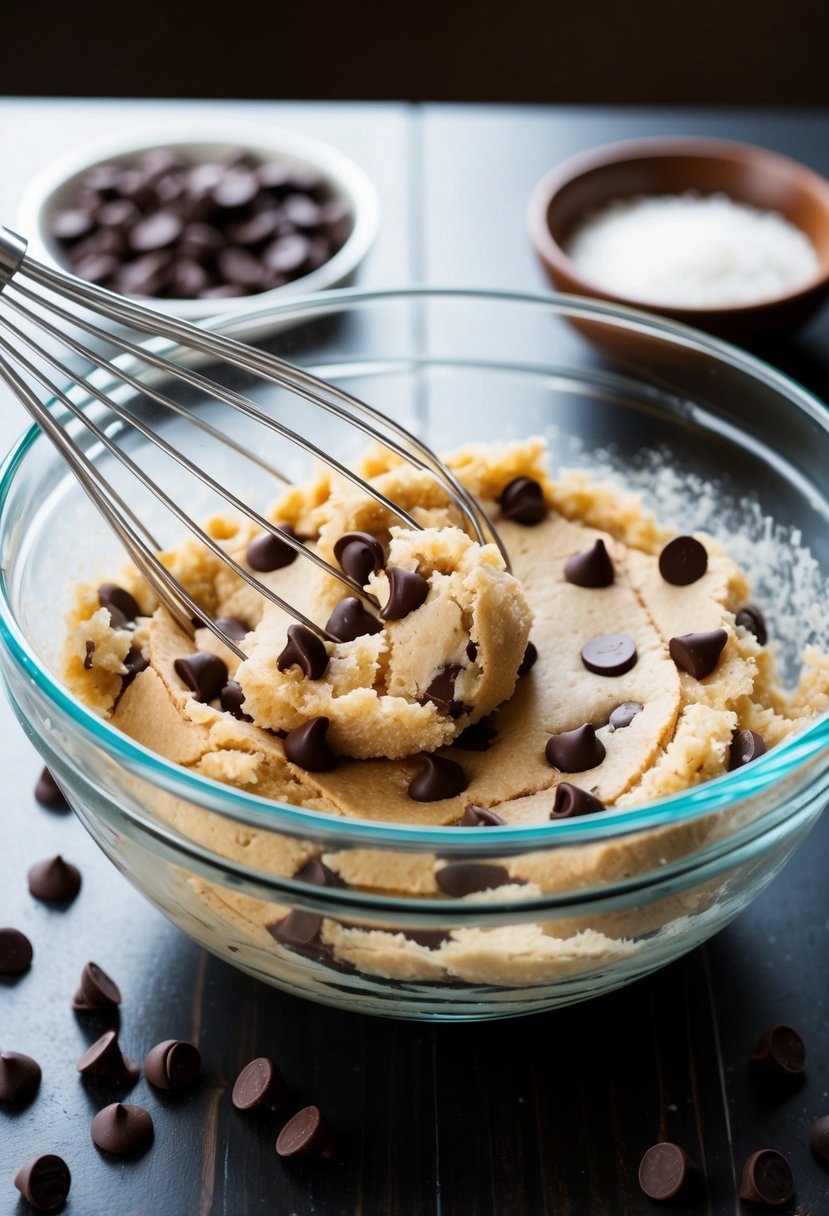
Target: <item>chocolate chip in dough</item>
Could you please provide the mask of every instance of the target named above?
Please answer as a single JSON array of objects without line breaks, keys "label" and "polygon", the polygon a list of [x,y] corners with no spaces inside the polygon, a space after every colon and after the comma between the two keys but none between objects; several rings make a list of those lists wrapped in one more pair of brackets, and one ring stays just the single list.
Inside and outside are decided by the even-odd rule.
[{"label": "chocolate chip in dough", "polygon": [[340,537],[334,545],[334,555],[342,570],[361,586],[365,586],[370,575],[385,568],[386,556],[383,546],[374,536],[365,532],[349,532]]},{"label": "chocolate chip in dough", "polygon": [[334,1155],[335,1147],[334,1137],[319,1108],[313,1104],[303,1108],[286,1123],[276,1140],[276,1153],[283,1158],[297,1158],[318,1157],[329,1158]]},{"label": "chocolate chip in dough", "polygon": [[409,796],[416,801],[425,802],[439,801],[453,797],[463,792],[468,787],[468,779],[461,765],[455,761],[432,755],[425,755],[422,759],[420,768],[410,783],[408,789]]},{"label": "chocolate chip in dough", "polygon": [[68,809],[68,804],[63,793],[48,768],[44,767],[35,785],[34,796],[41,805],[56,809]]},{"label": "chocolate chip in dough", "polygon": [[0,1102],[13,1103],[27,1103],[36,1093],[41,1081],[41,1069],[37,1062],[27,1055],[12,1051],[0,1052]]},{"label": "chocolate chip in dough", "polygon": [[122,691],[126,689],[138,675],[149,667],[149,663],[139,648],[135,647],[131,647],[123,662],[126,669],[126,673],[123,678],[122,685]]},{"label": "chocolate chip in dough", "polygon": [[269,1057],[258,1057],[246,1064],[237,1077],[232,1090],[232,1103],[237,1110],[245,1111],[264,1108],[274,1111],[281,1111],[288,1104],[290,1097],[287,1087],[275,1063]]},{"label": "chocolate chip in dough", "polygon": [[91,1136],[97,1147],[114,1155],[134,1157],[142,1154],[150,1147],[154,1133],[152,1118],[144,1108],[131,1104],[113,1103],[102,1110],[92,1119]]},{"label": "chocolate chip in dough", "polygon": [[112,628],[119,629],[134,621],[140,613],[140,608],[133,596],[125,589],[111,583],[104,583],[98,589],[98,598],[100,606],[106,608],[110,614]]},{"label": "chocolate chip in dough", "polygon": [[35,863],[28,871],[28,884],[30,892],[35,898],[46,901],[72,901],[77,895],[81,886],[81,875],[77,867],[66,861],[58,854],[51,858]]},{"label": "chocolate chip in dough", "polygon": [[308,948],[317,944],[322,926],[322,917],[317,914],[298,909],[296,909],[280,920],[266,926],[269,933],[280,943],[300,952],[307,952]]},{"label": "chocolate chip in dough", "polygon": [[325,626],[326,632],[342,642],[350,642],[361,636],[372,635],[382,631],[383,627],[382,623],[366,609],[356,596],[349,596],[342,599],[334,608]]},{"label": "chocolate chip in dough", "polygon": [[604,588],[613,584],[615,576],[614,567],[603,540],[597,539],[592,547],[573,555],[565,562],[564,573],[566,581],[583,588]]},{"label": "chocolate chip in dough", "polygon": [[699,680],[704,679],[714,671],[728,639],[726,631],[722,629],[693,633],[671,638],[669,644],[669,652],[677,667]]},{"label": "chocolate chip in dough", "polygon": [[600,812],[606,809],[605,804],[598,798],[586,791],[568,782],[562,782],[556,785],[553,808],[550,814],[550,819],[557,819],[573,817]]},{"label": "chocolate chip in dough", "polygon": [[83,662],[83,666],[85,670],[91,670],[93,666],[93,659],[96,647],[94,642],[88,639],[85,644],[85,656]]},{"label": "chocolate chip in dough", "polygon": [[498,498],[502,514],[505,519],[528,526],[535,526],[547,517],[548,509],[540,483],[532,478],[521,476],[510,481],[504,488]]},{"label": "chocolate chip in dough", "polygon": [[13,928],[0,928],[0,975],[18,975],[28,970],[31,965],[33,954],[31,943],[23,933]]},{"label": "chocolate chip in dough", "polygon": [[463,815],[458,822],[458,826],[469,827],[485,827],[506,825],[507,821],[490,809],[477,806],[473,804],[469,804],[465,807]]},{"label": "chocolate chip in dough", "polygon": [[313,680],[320,679],[328,667],[329,655],[322,640],[308,627],[300,624],[294,624],[288,627],[287,634],[288,640],[285,647],[277,659],[277,670],[284,672],[294,665],[299,666],[306,678]]},{"label": "chocolate chip in dough", "polygon": [[179,1089],[191,1084],[198,1078],[201,1068],[201,1056],[195,1045],[187,1041],[165,1040],[155,1045],[145,1056],[144,1069],[147,1080],[155,1087],[167,1090]]},{"label": "chocolate chip in dough", "polygon": [[231,714],[240,721],[252,722],[251,716],[245,713],[242,708],[245,700],[244,692],[238,682],[229,680],[221,690],[219,695],[220,703],[222,710]]},{"label": "chocolate chip in dough", "polygon": [[[266,532],[251,541],[246,552],[247,563],[253,571],[265,573],[284,568],[292,564],[298,556],[298,552],[289,544],[281,540],[277,536]],[[287,525],[281,525],[279,530],[288,535],[296,537],[293,529]]]},{"label": "chocolate chip in dough", "polygon": [[87,962],[82,971],[79,988],[73,1000],[73,1007],[77,1010],[105,1009],[120,1005],[122,1000],[120,990],[113,980],[94,962]]},{"label": "chocolate chip in dough", "polygon": [[793,1192],[793,1175],[787,1160],[782,1154],[772,1149],[762,1149],[750,1155],[744,1164],[739,1192],[739,1198],[767,1207],[778,1207],[784,1205],[791,1199]]},{"label": "chocolate chip in dough", "polygon": [[823,1115],[813,1121],[810,1128],[809,1142],[812,1152],[823,1161],[829,1163],[829,1115]]},{"label": "chocolate chip in dough", "polygon": [[756,732],[746,729],[734,731],[729,752],[729,771],[733,771],[744,766],[763,755],[766,750],[762,737]]},{"label": "chocolate chip in dough", "polygon": [[749,604],[739,610],[735,618],[735,624],[743,627],[752,632],[760,646],[766,646],[768,639],[767,626],[762,612],[757,606]]},{"label": "chocolate chip in dough", "polygon": [[463,668],[457,664],[449,664],[440,669],[430,683],[424,694],[423,701],[433,703],[440,713],[455,719],[459,717],[467,708],[464,703],[455,699],[454,694],[455,683]]},{"label": "chocolate chip in dough", "polygon": [[77,1071],[83,1075],[98,1078],[104,1078],[113,1080],[135,1082],[140,1074],[140,1067],[121,1053],[116,1030],[109,1030],[91,1045],[78,1061]]},{"label": "chocolate chip in dough", "polygon": [[644,706],[640,703],[632,701],[628,701],[620,704],[611,711],[608,724],[614,731],[626,728],[630,725],[636,716],[643,711]]},{"label": "chocolate chip in dough", "polygon": [[381,619],[394,621],[404,618],[417,609],[425,602],[429,589],[428,580],[416,572],[393,566],[386,571],[389,582],[390,592],[388,601],[379,614]]},{"label": "chocolate chip in dough", "polygon": [[666,582],[676,586],[687,586],[700,579],[706,572],[708,564],[708,554],[703,544],[692,536],[682,535],[673,539],[662,549],[658,561],[661,576]]},{"label": "chocolate chip in dough", "polygon": [[606,754],[606,749],[596,735],[595,728],[587,723],[578,728],[552,736],[546,744],[545,753],[547,763],[563,772],[582,772],[593,768],[602,763]]},{"label": "chocolate chip in dough", "polygon": [[456,737],[451,746],[460,750],[479,752],[488,751],[498,736],[498,729],[493,725],[494,715],[490,714],[478,722],[467,727]]},{"label": "chocolate chip in dough", "polygon": [[318,858],[312,858],[298,871],[293,876],[295,880],[319,886],[335,888],[344,888],[348,885],[338,874],[327,866]]},{"label": "chocolate chip in dough", "polygon": [[768,1073],[788,1078],[799,1077],[803,1073],[806,1056],[805,1046],[801,1037],[793,1028],[784,1024],[778,1024],[765,1031],[750,1052],[750,1061],[754,1067]]},{"label": "chocolate chip in dough", "polygon": [[59,1156],[52,1154],[44,1154],[32,1160],[18,1170],[14,1180],[14,1185],[26,1202],[39,1212],[51,1213],[59,1211],[65,1203],[71,1187],[71,1174],[67,1165]]},{"label": "chocolate chip in dough", "polygon": [[649,1148],[641,1159],[638,1176],[640,1188],[647,1197],[656,1201],[664,1201],[688,1194],[693,1188],[699,1176],[698,1169],[687,1153],[678,1145],[667,1141],[657,1143]]},{"label": "chocolate chip in dough", "polygon": [[625,674],[636,665],[638,657],[636,646],[632,638],[626,635],[613,634],[598,636],[585,643],[581,652],[582,662],[586,669],[596,674],[608,677],[615,677]]},{"label": "chocolate chip in dough", "polygon": [[186,657],[175,660],[174,667],[176,673],[195,695],[196,700],[200,702],[208,702],[217,696],[228,681],[228,669],[226,663],[218,656],[210,652],[197,652]]},{"label": "chocolate chip in dough", "polygon": [[530,671],[537,661],[538,653],[536,646],[530,640],[527,644],[523,658],[517,672],[517,678],[523,677]]},{"label": "chocolate chip in dough", "polygon": [[498,888],[515,882],[503,866],[480,863],[462,862],[446,864],[435,872],[435,880],[441,891],[452,897],[459,898],[474,893]]},{"label": "chocolate chip in dough", "polygon": [[289,732],[282,743],[288,760],[309,772],[329,772],[337,766],[338,760],[327,744],[327,733],[330,720],[324,716],[318,716],[310,719],[305,723]]},{"label": "chocolate chip in dough", "polygon": [[246,622],[237,617],[231,616],[216,617],[214,622],[218,629],[233,641],[240,641],[245,638],[250,629]]}]

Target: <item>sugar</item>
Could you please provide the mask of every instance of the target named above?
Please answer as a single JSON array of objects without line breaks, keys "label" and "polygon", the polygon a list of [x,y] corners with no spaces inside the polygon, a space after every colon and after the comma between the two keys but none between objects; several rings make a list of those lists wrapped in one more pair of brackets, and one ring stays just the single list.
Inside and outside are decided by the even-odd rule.
[{"label": "sugar", "polygon": [[735,201],[723,194],[705,195],[690,192],[678,195],[639,196],[615,201],[589,214],[572,233],[565,250],[583,276],[605,291],[653,303],[689,307],[718,307],[755,303],[793,292],[817,276],[819,264],[816,252],[807,235],[777,212],[757,209]]}]

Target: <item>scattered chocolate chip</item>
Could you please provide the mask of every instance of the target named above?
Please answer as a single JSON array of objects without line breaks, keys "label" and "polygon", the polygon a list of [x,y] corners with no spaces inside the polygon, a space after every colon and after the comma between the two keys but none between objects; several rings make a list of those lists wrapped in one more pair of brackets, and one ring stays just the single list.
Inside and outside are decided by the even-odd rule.
[{"label": "scattered chocolate chip", "polygon": [[140,1067],[122,1054],[115,1030],[109,1030],[91,1045],[78,1062],[77,1071],[83,1075],[114,1080],[135,1082],[140,1074]]},{"label": "scattered chocolate chip", "polygon": [[747,729],[734,731],[729,752],[729,772],[740,768],[763,755],[766,750],[764,742],[761,736],[755,732]]},{"label": "scattered chocolate chip", "polygon": [[743,627],[753,633],[759,645],[764,647],[767,643],[768,637],[766,622],[762,612],[757,606],[748,604],[739,610],[735,618],[735,624]]},{"label": "scattered chocolate chip", "polygon": [[333,1136],[318,1107],[311,1105],[302,1109],[287,1122],[276,1139],[276,1152],[282,1158],[332,1157],[335,1151],[335,1144]]},{"label": "scattered chocolate chip", "polygon": [[699,680],[705,678],[714,671],[718,663],[720,655],[726,644],[728,636],[725,630],[718,629],[711,631],[692,633],[672,638],[669,643],[669,652],[677,667]]},{"label": "scattered chocolate chip", "polygon": [[533,479],[521,476],[510,481],[504,488],[498,498],[502,514],[505,519],[528,526],[535,526],[547,516],[548,510],[540,483]]},{"label": "scattered chocolate chip", "polygon": [[597,636],[584,644],[581,653],[582,662],[586,669],[596,674],[611,677],[616,677],[625,674],[635,666],[638,658],[636,646],[632,638],[626,635],[614,635]]},{"label": "scattered chocolate chip", "polygon": [[338,760],[327,744],[327,733],[330,720],[324,716],[316,716],[288,733],[283,742],[284,751],[288,760],[309,772],[329,772],[337,766]]},{"label": "scattered chocolate chip", "polygon": [[399,930],[408,939],[419,945],[431,949],[437,949],[444,943],[450,940],[450,933],[445,930],[438,930],[408,928]]},{"label": "scattered chocolate chip", "polygon": [[661,551],[658,562],[660,573],[665,581],[676,586],[686,586],[700,579],[706,572],[708,564],[708,554],[703,544],[692,536],[682,535],[671,540]]},{"label": "scattered chocolate chip", "polygon": [[268,932],[280,943],[301,952],[306,951],[309,946],[317,945],[322,925],[322,916],[301,910],[293,910],[284,918],[267,926]]},{"label": "scattered chocolate chip", "polygon": [[476,661],[478,653],[478,649],[477,645],[474,641],[470,640],[465,649],[466,657],[472,662]]},{"label": "scattered chocolate chip", "polygon": [[651,1146],[645,1153],[640,1163],[638,1176],[640,1188],[648,1198],[658,1201],[665,1201],[688,1193],[696,1182],[698,1177],[698,1169],[687,1153],[678,1145],[665,1141]]},{"label": "scattered chocolate chip", "polygon": [[288,1104],[290,1097],[287,1087],[277,1067],[272,1060],[266,1057],[259,1057],[250,1061],[239,1073],[232,1090],[232,1103],[236,1109],[244,1111],[264,1108],[275,1111],[281,1111]]},{"label": "scattered chocolate chip", "polygon": [[110,612],[111,624],[112,628],[118,629],[135,620],[140,613],[140,608],[133,596],[125,589],[111,583],[104,583],[98,589],[98,596],[99,604]]},{"label": "scattered chocolate chip", "polygon": [[314,680],[321,678],[328,666],[329,656],[322,640],[308,627],[298,624],[294,624],[288,627],[287,634],[288,640],[285,647],[277,659],[277,670],[284,672],[295,664],[299,666],[306,678]]},{"label": "scattered chocolate chip", "polygon": [[423,696],[423,701],[433,703],[440,713],[455,719],[459,717],[467,707],[463,703],[454,698],[454,691],[456,679],[463,669],[459,664],[451,664],[441,668],[430,683]]},{"label": "scattered chocolate chip", "polygon": [[[299,554],[292,546],[270,533],[263,533],[249,544],[246,555],[246,560],[251,569],[258,572],[270,572],[287,567],[295,561]],[[288,535],[295,537],[293,529],[287,525],[282,525],[279,530]]]},{"label": "scattered chocolate chip", "polygon": [[122,691],[126,689],[138,675],[149,667],[149,663],[139,648],[135,647],[131,647],[123,662],[126,669],[126,673],[122,682]]},{"label": "scattered chocolate chip", "polygon": [[294,879],[303,882],[325,887],[342,888],[348,886],[339,875],[327,866],[318,858],[312,858],[298,871],[293,875]]},{"label": "scattered chocolate chip", "polygon": [[144,1108],[131,1104],[113,1103],[102,1110],[92,1119],[91,1130],[92,1140],[98,1148],[117,1156],[138,1156],[148,1149],[153,1139],[154,1132],[152,1118]]},{"label": "scattered chocolate chip", "polygon": [[801,1075],[805,1066],[806,1052],[803,1040],[795,1030],[789,1026],[782,1024],[772,1027],[764,1032],[751,1051],[749,1058],[753,1065],[765,1071],[786,1077],[793,1077]]},{"label": "scattered chocolate chip", "polygon": [[488,751],[497,737],[498,733],[497,729],[493,724],[494,715],[488,715],[477,722],[467,727],[456,737],[451,746],[463,750],[477,752]]},{"label": "scattered chocolate chip", "polygon": [[73,1008],[82,1010],[110,1008],[121,1004],[122,997],[119,989],[112,979],[94,962],[87,962],[82,971],[79,988],[73,1001]]},{"label": "scattered chocolate chip", "polygon": [[490,809],[477,806],[473,804],[469,804],[465,807],[463,815],[458,822],[458,826],[469,827],[485,827],[506,825],[507,821]]},{"label": "scattered chocolate chip", "polygon": [[58,1212],[63,1206],[71,1188],[71,1175],[68,1167],[61,1157],[53,1154],[47,1154],[35,1158],[18,1170],[13,1183],[27,1203],[40,1212]]},{"label": "scattered chocolate chip", "polygon": [[168,1090],[182,1088],[193,1083],[199,1075],[201,1068],[201,1056],[195,1045],[187,1041],[165,1040],[155,1045],[145,1056],[144,1069],[147,1080],[155,1087]]},{"label": "scattered chocolate chip", "polygon": [[342,570],[361,586],[365,586],[370,575],[384,569],[386,561],[385,550],[379,541],[367,532],[349,532],[340,537],[334,545],[334,555]]},{"label": "scattered chocolate chip", "polygon": [[388,602],[380,613],[381,619],[394,621],[404,618],[423,604],[427,597],[429,589],[429,582],[418,573],[398,567],[389,567],[386,572],[389,581],[390,593]]},{"label": "scattered chocolate chip", "polygon": [[815,1119],[810,1127],[809,1142],[812,1152],[823,1161],[829,1163],[829,1115],[824,1115]]},{"label": "scattered chocolate chip", "polygon": [[450,896],[458,898],[474,893],[498,888],[514,882],[506,869],[498,865],[462,862],[447,864],[435,872],[435,880],[441,891]]},{"label": "scattered chocolate chip", "polygon": [[582,772],[597,766],[605,759],[606,749],[596,735],[595,728],[587,723],[578,728],[552,736],[546,744],[545,753],[547,763],[563,772]]},{"label": "scattered chocolate chip", "polygon": [[54,808],[68,808],[68,804],[62,791],[48,769],[44,767],[36,783],[34,793],[36,800],[42,805]]},{"label": "scattered chocolate chip", "polygon": [[245,698],[244,693],[238,682],[230,680],[222,688],[219,695],[222,710],[230,713],[239,720],[248,722],[252,721],[251,716],[245,713],[242,708]]},{"label": "scattered chocolate chip", "polygon": [[85,656],[83,662],[83,666],[85,670],[91,670],[93,666],[93,658],[95,650],[95,643],[88,639],[85,644]]},{"label": "scattered chocolate chip", "polygon": [[21,932],[13,928],[0,928],[0,975],[16,975],[25,972],[31,965],[33,954],[32,946],[28,938]]},{"label": "scattered chocolate chip", "polygon": [[536,647],[530,640],[527,644],[523,658],[517,672],[517,678],[521,678],[529,672],[536,663],[538,656],[538,652]]},{"label": "scattered chocolate chip", "polygon": [[218,629],[231,639],[235,641],[239,641],[243,639],[250,630],[247,623],[236,617],[231,616],[223,617],[216,617],[214,622]]},{"label": "scattered chocolate chip", "polygon": [[550,814],[550,819],[555,819],[572,817],[600,812],[606,809],[605,804],[592,794],[568,782],[562,782],[556,785],[553,808]]},{"label": "scattered chocolate chip", "polygon": [[35,1060],[24,1054],[10,1051],[0,1053],[0,1102],[28,1102],[38,1089],[41,1079],[41,1069]]},{"label": "scattered chocolate chip", "polygon": [[765,1206],[775,1207],[783,1205],[791,1199],[793,1192],[793,1178],[791,1169],[785,1157],[774,1149],[764,1149],[751,1154],[744,1164],[739,1192],[739,1198]]},{"label": "scattered chocolate chip", "polygon": [[382,623],[366,609],[356,596],[349,596],[342,599],[333,610],[325,626],[326,632],[343,642],[349,642],[361,636],[372,635],[382,631],[383,627]]},{"label": "scattered chocolate chip", "polygon": [[643,711],[644,706],[640,703],[632,701],[628,701],[620,704],[611,711],[609,718],[609,725],[614,731],[626,728],[630,725],[636,716]]},{"label": "scattered chocolate chip", "polygon": [[66,862],[59,854],[53,857],[36,863],[28,870],[28,884],[31,894],[36,898],[46,901],[70,901],[76,897],[81,887],[81,873],[73,864]]},{"label": "scattered chocolate chip", "polygon": [[567,582],[584,588],[604,588],[613,584],[615,575],[614,567],[603,540],[597,539],[592,547],[575,554],[565,561],[564,573]]},{"label": "scattered chocolate chip", "polygon": [[424,755],[420,768],[410,783],[408,789],[409,796],[416,801],[429,802],[444,800],[463,792],[468,787],[468,779],[461,765],[454,761],[433,755]]},{"label": "scattered chocolate chip", "polygon": [[218,656],[210,652],[197,652],[184,658],[176,659],[174,664],[175,672],[194,694],[197,701],[208,702],[217,696],[228,681],[228,669],[226,663]]}]

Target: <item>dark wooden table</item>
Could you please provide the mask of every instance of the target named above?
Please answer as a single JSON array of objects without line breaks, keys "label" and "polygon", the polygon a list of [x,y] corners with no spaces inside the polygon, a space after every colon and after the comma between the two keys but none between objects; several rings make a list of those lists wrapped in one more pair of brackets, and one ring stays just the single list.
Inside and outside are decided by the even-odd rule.
[{"label": "dark wooden table", "polygon": [[[97,851],[73,817],[41,809],[31,796],[39,761],[4,704],[0,710],[0,744],[4,789],[0,822],[0,923],[20,926],[36,945],[32,972],[0,987],[0,1048],[26,1051],[40,1061],[45,1076],[37,1101],[18,1113],[0,1112],[0,1214],[29,1211],[10,1186],[18,1165],[38,1152],[62,1153],[74,1173],[69,1216],[329,1216],[440,1213],[444,1216],[631,1216],[656,1210],[639,1192],[635,1176],[642,1150],[659,1137],[680,1141],[705,1169],[705,1188],[696,1205],[662,1209],[720,1216],[740,1210],[735,1191],[743,1158],[756,1147],[775,1146],[787,1154],[796,1175],[797,1197],[789,1211],[816,1216],[829,1212],[829,1173],[811,1155],[805,1142],[811,1118],[829,1111],[829,820],[825,817],[774,884],[716,940],[648,980],[584,1006],[513,1022],[449,1026],[385,1022],[308,1005],[257,984],[195,947],[148,905]],[[703,133],[746,139],[778,148],[829,174],[829,116],[820,113],[424,108],[256,104],[214,107],[327,135],[360,160],[378,183],[384,211],[384,230],[362,278],[375,286],[412,281],[535,290],[544,286],[527,244],[523,212],[530,188],[545,169],[568,153],[608,140],[650,133]],[[194,1093],[167,1098],[141,1080],[129,1097],[151,1109],[157,1130],[154,1148],[139,1162],[118,1165],[102,1158],[88,1139],[91,1115],[120,1092],[80,1081],[74,1065],[97,1029],[79,1021],[68,1007],[82,964],[92,957],[113,974],[124,991],[120,1034],[124,1051],[137,1059],[160,1038],[183,1037],[199,1041],[205,1064],[204,1080]],[[17,193],[38,164],[84,137],[132,126],[157,128],[169,110],[154,104],[6,101],[0,108],[0,215],[11,222]],[[320,1103],[341,1135],[341,1152],[332,1162],[284,1164],[273,1153],[273,1121],[237,1116],[229,1091],[240,1065],[256,1054],[274,1055],[300,1097]],[[807,1081],[796,1093],[773,1099],[757,1090],[748,1073],[747,1053],[759,1032],[778,1020],[796,1025],[808,1043]],[[829,398],[829,313],[792,342],[768,344],[762,353]],[[63,913],[31,900],[24,877],[30,862],[59,850],[82,867],[85,885],[73,908]],[[4,398],[0,438],[7,445],[24,420]],[[176,105],[177,119],[208,107]]]}]

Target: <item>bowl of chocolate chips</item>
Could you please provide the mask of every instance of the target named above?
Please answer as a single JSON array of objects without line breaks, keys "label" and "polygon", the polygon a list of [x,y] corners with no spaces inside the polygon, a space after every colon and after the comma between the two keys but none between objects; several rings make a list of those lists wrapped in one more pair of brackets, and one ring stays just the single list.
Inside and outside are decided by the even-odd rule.
[{"label": "bowl of chocolate chips", "polygon": [[45,167],[21,197],[17,223],[34,257],[84,279],[189,320],[260,303],[350,283],[375,239],[380,219],[376,190],[363,171],[338,149],[296,132],[211,123],[202,131],[171,132],[163,142],[136,133],[129,141],[100,141],[72,151]]}]

